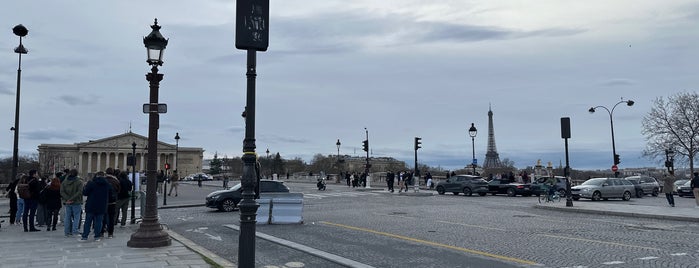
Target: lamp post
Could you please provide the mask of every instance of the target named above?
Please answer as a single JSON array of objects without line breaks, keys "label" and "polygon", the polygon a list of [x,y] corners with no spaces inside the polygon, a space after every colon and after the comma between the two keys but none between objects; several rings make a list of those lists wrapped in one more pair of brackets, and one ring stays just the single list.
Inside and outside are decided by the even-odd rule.
[{"label": "lamp post", "polygon": [[633,106],[634,102],[633,100],[623,100],[623,97],[622,100],[615,104],[611,110],[604,106],[599,106],[591,107],[588,111],[593,114],[597,108],[603,108],[608,112],[610,121],[611,131],[611,135],[613,155],[613,163],[614,163],[612,168],[614,172],[614,176],[618,178],[618,175],[617,166],[620,162],[620,157],[616,154],[615,143],[614,133],[613,114],[614,111],[617,106],[622,103],[626,103],[627,106]]},{"label": "lamp post", "polygon": [[132,145],[132,183],[131,204],[131,224],[135,224],[135,201],[136,195],[135,190],[137,186],[135,178],[136,176],[136,145],[138,145],[134,142],[130,145]]},{"label": "lamp post", "polygon": [[27,49],[23,46],[22,41],[22,37],[26,36],[28,32],[27,28],[21,24],[14,26],[13,29],[13,33],[19,37],[19,46],[14,49],[14,52],[18,54],[19,62],[18,60],[17,80],[16,85],[17,87],[16,92],[16,106],[14,127],[10,128],[14,133],[13,157],[12,166],[12,177],[13,181],[17,176],[19,163],[18,155],[19,123],[20,101],[20,89],[21,67],[21,60],[22,54],[26,54],[28,53]]},{"label": "lamp post", "polygon": [[665,166],[666,166],[668,171],[670,174],[674,174],[674,159],[675,153],[673,149],[671,148],[665,150],[666,159]]},{"label": "lamp post", "polygon": [[178,167],[178,153],[179,141],[180,137],[178,132],[177,132],[175,137],[174,138],[176,141],[176,154],[175,158],[174,169],[178,174],[179,176]]},{"label": "lamp post", "polygon": [[337,178],[339,178],[335,181],[339,183],[340,181],[343,177],[342,175],[341,164],[339,153],[340,147],[341,147],[341,143],[339,139],[338,138],[336,144],[337,150],[337,159],[336,161],[339,173],[339,174]]},{"label": "lamp post", "polygon": [[163,206],[166,206],[167,204],[167,184],[169,180],[169,167],[170,169],[169,160],[169,155],[170,154],[166,155],[165,168],[165,176],[163,179]]},{"label": "lamp post", "polygon": [[469,136],[471,137],[472,141],[472,161],[473,175],[476,175],[476,166],[477,164],[475,156],[475,138],[477,134],[477,130],[474,125],[474,123],[472,123],[470,128],[469,129]]},{"label": "lamp post", "polygon": [[339,162],[339,152],[341,145],[341,143],[339,139],[338,138],[336,143],[337,151],[337,156]]},{"label": "lamp post", "polygon": [[162,58],[164,49],[167,47],[168,40],[163,37],[159,31],[160,27],[156,18],[152,27],[152,32],[142,39],[147,50],[148,59],[147,63],[152,66],[151,72],[146,75],[147,82],[149,81],[150,89],[148,147],[147,172],[147,187],[145,213],[137,231],[131,235],[130,239],[126,246],[140,248],[151,248],[171,245],[171,240],[167,232],[164,231],[158,220],[156,186],[157,188],[158,166],[157,160],[158,152],[158,140],[159,115],[156,108],[158,105],[158,98],[159,82],[163,79],[163,74],[158,74],[158,67],[163,64]]}]

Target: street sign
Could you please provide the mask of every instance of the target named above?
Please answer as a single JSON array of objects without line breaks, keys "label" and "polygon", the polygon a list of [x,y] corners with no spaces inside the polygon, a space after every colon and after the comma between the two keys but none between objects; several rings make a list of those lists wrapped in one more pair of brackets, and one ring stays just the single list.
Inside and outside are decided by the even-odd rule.
[{"label": "street sign", "polygon": [[477,165],[477,159],[474,158],[472,161],[472,163],[474,166]]},{"label": "street sign", "polygon": [[613,165],[611,168],[611,169],[613,172],[617,172],[618,170],[618,166],[617,165]]},{"label": "street sign", "polygon": [[155,103],[151,104],[145,103],[147,104],[143,104],[143,113],[147,113],[146,114],[151,112],[160,113],[167,113],[167,105],[165,104],[161,104]]},{"label": "street sign", "polygon": [[266,51],[268,47],[269,27],[269,0],[236,0],[236,22],[235,45],[237,49],[247,50]]}]

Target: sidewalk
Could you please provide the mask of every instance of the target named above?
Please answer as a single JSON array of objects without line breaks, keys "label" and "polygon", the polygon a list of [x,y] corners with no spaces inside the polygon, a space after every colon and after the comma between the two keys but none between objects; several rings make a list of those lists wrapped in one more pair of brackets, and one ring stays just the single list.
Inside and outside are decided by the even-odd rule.
[{"label": "sidewalk", "polygon": [[535,208],[581,213],[624,216],[633,217],[672,220],[695,222],[699,222],[699,208],[689,207],[670,207],[660,201],[660,205],[640,205],[629,202],[619,201],[620,202],[610,201],[599,202],[587,201],[573,201],[573,207],[566,207],[566,200],[564,199],[559,202],[536,204]]}]

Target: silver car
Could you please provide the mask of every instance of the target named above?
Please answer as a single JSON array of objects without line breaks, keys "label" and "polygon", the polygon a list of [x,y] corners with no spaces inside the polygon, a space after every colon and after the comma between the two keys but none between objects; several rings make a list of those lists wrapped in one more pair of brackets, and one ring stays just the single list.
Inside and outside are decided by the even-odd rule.
[{"label": "silver car", "polygon": [[620,198],[626,201],[630,200],[633,192],[635,194],[635,188],[633,184],[627,180],[618,178],[592,178],[577,186],[571,188],[571,193],[574,200],[578,200],[581,198],[586,198],[594,200],[592,201],[606,200],[610,198]]}]

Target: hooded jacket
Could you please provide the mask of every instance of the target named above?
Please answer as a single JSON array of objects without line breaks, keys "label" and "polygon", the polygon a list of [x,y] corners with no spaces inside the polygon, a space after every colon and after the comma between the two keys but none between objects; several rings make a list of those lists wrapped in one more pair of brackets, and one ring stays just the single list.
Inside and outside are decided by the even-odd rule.
[{"label": "hooded jacket", "polygon": [[107,211],[107,207],[109,200],[115,198],[115,194],[110,184],[105,177],[95,177],[86,184],[82,194],[87,197],[85,208],[85,213],[101,214],[105,214]]},{"label": "hooded jacket", "polygon": [[[60,192],[61,198],[64,203],[68,205],[76,205],[76,204],[81,205],[83,202],[83,196],[82,192],[83,188],[83,183],[82,179],[76,176],[68,176],[62,183],[60,188]],[[73,202],[69,204],[68,200]]]}]

